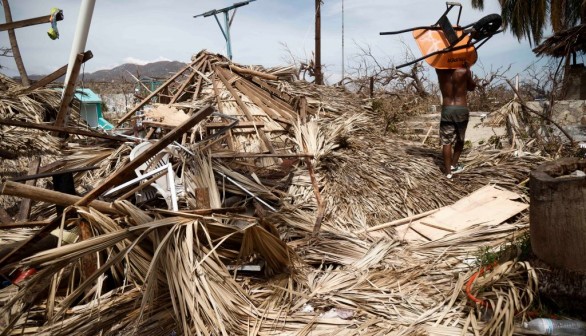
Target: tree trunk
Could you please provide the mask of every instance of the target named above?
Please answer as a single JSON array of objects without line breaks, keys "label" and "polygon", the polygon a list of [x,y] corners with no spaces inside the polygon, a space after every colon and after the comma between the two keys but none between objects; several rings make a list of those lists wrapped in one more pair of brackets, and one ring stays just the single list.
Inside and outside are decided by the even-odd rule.
[{"label": "tree trunk", "polygon": [[[24,66],[18,45],[14,29],[10,29],[6,32],[8,32],[9,39],[12,50],[13,56],[21,78],[22,86],[29,86],[30,82]],[[2,4],[4,8],[6,23],[12,23],[12,18],[8,0],[2,0]]]},{"label": "tree trunk", "polygon": [[586,160],[575,158],[564,158],[541,165],[531,172],[530,183],[530,228],[532,249],[537,257],[554,267],[586,274],[586,213],[586,177],[568,175],[574,172],[586,170]]}]

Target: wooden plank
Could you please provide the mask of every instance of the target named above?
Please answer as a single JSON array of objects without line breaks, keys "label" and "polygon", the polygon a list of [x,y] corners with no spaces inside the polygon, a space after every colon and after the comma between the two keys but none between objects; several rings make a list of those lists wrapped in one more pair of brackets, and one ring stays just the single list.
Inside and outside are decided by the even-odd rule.
[{"label": "wooden plank", "polygon": [[212,114],[213,108],[208,105],[197,112],[189,119],[168,133],[163,137],[133,160],[129,162],[111,175],[99,185],[84,196],[76,205],[85,205],[97,198],[103,193],[112,187],[125,181],[130,175],[134,174],[134,170],[163,149],[197,124]]},{"label": "wooden plank", "polygon": [[[28,87],[22,90],[22,93],[28,93],[34,90],[45,86],[61,77],[65,75],[67,70],[68,65],[64,65],[52,73],[42,78],[34,83]],[[86,51],[82,60],[82,63],[84,63],[93,57],[93,53],[90,51]]]},{"label": "wooden plank", "polygon": [[116,126],[116,129],[129,118],[134,115],[137,111],[145,105],[150,102],[153,97],[163,91],[168,86],[172,83],[187,70],[191,69],[191,67],[198,63],[203,55],[202,55],[190,64],[185,67],[171,77],[164,83],[162,85],[152,92],[132,109],[119,120]]},{"label": "wooden plank", "polygon": [[[26,198],[21,201],[19,211],[16,217],[16,221],[26,221],[30,215],[31,208],[32,202],[30,198]],[[40,166],[41,161],[40,158],[35,158],[31,160],[28,172],[27,170],[27,175],[32,175],[37,174]],[[36,179],[32,179],[25,182],[25,184],[29,185],[34,186],[36,182]]]},{"label": "wooden plank", "polygon": [[[409,225],[404,225],[397,228],[399,235],[404,235],[406,240],[419,240],[420,236],[430,240],[436,240],[442,238],[451,233],[465,230],[472,226],[480,224],[487,225],[497,225],[505,221],[516,214],[526,209],[529,205],[524,203],[513,201],[513,199],[521,198],[518,194],[505,190],[501,190],[489,185],[482,188],[465,197],[453,204],[442,208],[437,212],[425,218],[415,221]],[[410,229],[417,233],[416,235],[409,234]]]},{"label": "wooden plank", "polygon": [[[44,16],[28,19],[23,20],[15,21],[8,23],[0,24],[0,31],[3,31],[17,29],[33,25],[43,24],[50,23],[51,15]],[[57,21],[61,21],[63,19],[59,16],[56,16]]]},{"label": "wooden plank", "polygon": [[[85,54],[81,53],[76,56],[68,82],[63,94],[60,107],[55,121],[53,126],[62,127],[67,123],[70,107],[74,94],[76,86],[77,78],[79,74],[84,56]],[[54,136],[58,134],[57,132],[54,132]]]},{"label": "wooden plank", "polygon": [[4,125],[36,129],[49,131],[60,132],[79,135],[96,138],[99,138],[117,141],[123,141],[121,142],[129,141],[129,139],[119,136],[115,136],[102,133],[95,132],[77,128],[69,127],[65,127],[46,124],[36,123],[32,123],[8,119],[0,119],[0,124]]}]

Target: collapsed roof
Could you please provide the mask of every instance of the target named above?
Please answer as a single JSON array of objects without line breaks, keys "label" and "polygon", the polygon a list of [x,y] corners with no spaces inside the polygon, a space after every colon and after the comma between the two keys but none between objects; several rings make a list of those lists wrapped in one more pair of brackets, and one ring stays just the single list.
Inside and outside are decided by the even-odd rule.
[{"label": "collapsed roof", "polygon": [[[143,99],[117,122],[116,139],[71,138],[53,171],[74,173],[76,196],[6,180],[2,183],[2,194],[30,198],[37,201],[26,224],[6,223],[1,238],[6,244],[0,255],[2,272],[24,274],[32,269],[37,273],[0,290],[0,314],[2,328],[23,334],[49,335],[92,334],[127,334],[162,335],[176,333],[209,335],[338,334],[390,335],[464,333],[471,330],[497,334],[512,328],[512,315],[496,314],[487,321],[478,321],[477,314],[481,307],[470,307],[461,292],[472,272],[466,260],[482,244],[497,246],[528,226],[527,216],[520,215],[505,223],[479,223],[432,240],[412,229],[417,238],[407,243],[394,231],[398,219],[410,231],[412,216],[444,207],[489,183],[521,193],[527,173],[541,158],[529,155],[518,159],[508,152],[480,151],[464,159],[473,170],[455,182],[445,181],[437,167],[438,153],[409,142],[382,136],[381,118],[360,99],[341,88],[320,87],[294,80],[295,68],[266,69],[237,65],[220,56],[203,51],[193,57],[192,62]],[[481,300],[498,302],[498,311],[523,311],[532,301],[531,293],[535,290],[535,275],[529,264],[506,261],[489,277],[479,276],[478,288],[488,288]],[[37,248],[49,240],[48,248]]]}]

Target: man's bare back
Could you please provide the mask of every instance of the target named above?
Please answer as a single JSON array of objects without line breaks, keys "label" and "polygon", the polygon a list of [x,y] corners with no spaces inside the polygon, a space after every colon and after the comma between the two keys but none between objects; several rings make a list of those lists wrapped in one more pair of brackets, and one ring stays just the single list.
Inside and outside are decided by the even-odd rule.
[{"label": "man's bare back", "polygon": [[467,106],[467,91],[471,91],[475,89],[475,84],[471,72],[468,68],[461,68],[457,69],[436,69],[439,84],[442,95],[442,106]]}]

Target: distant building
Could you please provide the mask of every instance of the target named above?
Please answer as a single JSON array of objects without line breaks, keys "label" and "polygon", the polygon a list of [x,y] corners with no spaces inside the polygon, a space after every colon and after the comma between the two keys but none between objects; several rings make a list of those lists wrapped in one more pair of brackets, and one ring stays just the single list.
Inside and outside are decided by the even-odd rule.
[{"label": "distant building", "polygon": [[74,96],[80,103],[80,115],[82,119],[86,121],[88,125],[92,128],[99,128],[105,130],[112,130],[114,127],[103,116],[103,106],[100,96],[95,93],[91,90],[86,88],[76,90]]},{"label": "distant building", "polygon": [[[149,95],[164,83],[164,80],[150,77],[146,76],[142,76],[139,80],[135,85],[135,94],[143,98]],[[156,98],[153,98],[152,102],[156,104]]]}]

